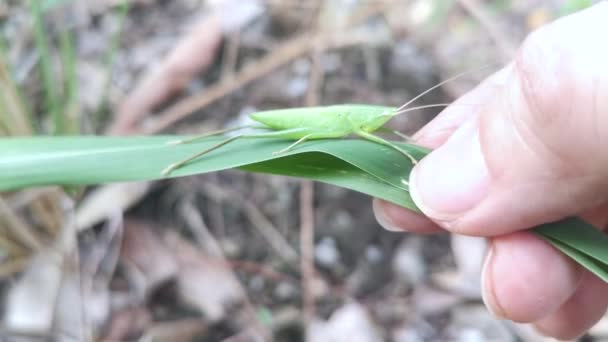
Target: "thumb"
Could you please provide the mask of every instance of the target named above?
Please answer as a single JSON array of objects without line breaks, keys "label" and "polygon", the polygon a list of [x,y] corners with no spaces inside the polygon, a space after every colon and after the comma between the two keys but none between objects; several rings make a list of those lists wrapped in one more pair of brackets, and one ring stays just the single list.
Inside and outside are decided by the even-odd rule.
[{"label": "thumb", "polygon": [[474,102],[482,104],[479,113],[466,119],[447,141],[419,163],[412,172],[410,182],[412,198],[425,214],[445,228],[457,233],[479,235],[496,235],[530,227],[596,208],[608,202],[608,118],[608,44],[601,43],[608,28],[608,3],[604,2],[587,10],[555,22],[531,34],[523,44],[514,62],[502,70],[508,75],[504,83],[492,90],[493,96],[479,87],[467,96]]}]

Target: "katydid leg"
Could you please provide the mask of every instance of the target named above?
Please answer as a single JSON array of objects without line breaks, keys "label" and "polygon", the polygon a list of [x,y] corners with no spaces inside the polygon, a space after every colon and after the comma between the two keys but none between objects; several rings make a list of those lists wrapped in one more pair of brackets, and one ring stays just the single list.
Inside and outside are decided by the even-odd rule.
[{"label": "katydid leg", "polygon": [[[185,159],[170,165],[162,171],[162,175],[167,176],[175,170],[200,157],[225,145],[238,139],[243,138],[261,137],[272,138],[292,138],[301,136],[303,134],[305,135],[310,130],[302,128],[297,128],[295,129],[291,129],[261,133],[245,134],[237,135],[226,139],[208,148]],[[202,137],[197,137],[195,138],[199,139]]]},{"label": "katydid leg", "polygon": [[381,127],[381,128],[376,131],[378,132],[391,133],[396,135],[400,137],[406,141],[407,142],[411,141],[412,139],[413,138],[409,136],[396,130],[393,130],[385,127]]},{"label": "katydid leg", "polygon": [[400,132],[396,130],[391,130],[391,134],[392,133],[400,137],[406,141],[407,142],[408,142],[412,141],[412,137],[403,133]]},{"label": "katydid leg", "polygon": [[274,152],[273,155],[278,155],[289,152],[290,151],[295,147],[300,144],[308,140],[316,139],[333,138],[338,138],[343,136],[345,134],[339,133],[318,132],[316,133],[310,133],[302,137],[287,147],[279,151]]},{"label": "katydid leg", "polygon": [[366,139],[392,148],[398,151],[410,159],[415,166],[418,162],[411,154],[390,142],[380,137],[367,132],[360,130],[358,130],[354,132],[354,133],[359,136]]},{"label": "katydid leg", "polygon": [[257,125],[246,125],[242,126],[239,126],[231,128],[213,131],[205,134],[196,136],[189,138],[177,140],[168,141],[167,144],[173,145],[189,143],[197,141],[208,137],[236,131],[248,128],[256,128],[263,129],[268,127]]}]

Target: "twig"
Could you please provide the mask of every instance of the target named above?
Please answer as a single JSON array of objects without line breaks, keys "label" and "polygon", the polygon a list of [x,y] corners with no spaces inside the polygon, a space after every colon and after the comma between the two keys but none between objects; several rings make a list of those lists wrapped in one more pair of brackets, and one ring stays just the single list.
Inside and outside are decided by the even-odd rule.
[{"label": "twig", "polygon": [[143,133],[150,134],[160,132],[176,122],[186,117],[195,111],[200,109],[255,80],[271,72],[277,68],[283,65],[307,52],[314,43],[315,38],[309,34],[305,34],[301,36],[293,39],[276,52],[264,57],[259,61],[246,67],[232,78],[228,78],[207,89],[202,93],[185,99],[175,104],[160,114],[157,120],[143,129]]},{"label": "twig", "polygon": [[230,201],[234,203],[240,203],[245,211],[245,214],[266,240],[272,248],[283,260],[292,265],[296,264],[298,259],[298,254],[294,249],[278,231],[276,227],[272,223],[251,201],[244,199],[242,195],[234,192],[227,189],[221,188],[214,184],[208,182],[203,184],[203,191],[213,199],[219,201]]},{"label": "twig", "polygon": [[[9,260],[7,260],[0,264],[0,279],[5,279],[25,269],[29,263],[30,258],[26,256],[24,257],[13,257]],[[0,247],[4,248],[5,246],[3,242]]]},{"label": "twig", "polygon": [[[178,121],[203,108],[223,97],[301,56],[309,52],[312,48],[321,46],[323,50],[341,48],[376,39],[368,35],[357,32],[346,33],[342,32],[327,32],[323,31],[318,33],[307,32],[282,44],[278,50],[262,58],[255,63],[246,67],[236,74],[233,78],[225,79],[207,89],[202,93],[189,97],[178,102],[161,113],[156,120],[150,122],[145,127],[133,133],[150,134],[157,133],[167,128]],[[354,26],[381,11],[375,6],[364,8],[349,20],[344,30]]]},{"label": "twig", "polygon": [[[302,286],[303,300],[303,317],[305,324],[305,328],[309,326],[314,317],[315,311],[315,300],[313,290],[313,285],[315,273],[314,260],[314,224],[313,191],[314,189],[312,181],[301,181],[300,196],[300,239],[301,261]],[[312,64],[309,79],[309,86],[306,98],[306,103],[309,107],[319,104],[319,97],[320,89],[324,76],[321,64],[323,46],[319,46],[312,55]]]},{"label": "twig", "polygon": [[245,272],[254,274],[259,275],[272,281],[277,283],[281,281],[288,282],[295,286],[299,285],[299,279],[295,278],[288,274],[280,272],[272,268],[259,263],[254,262],[245,260],[236,260],[232,259],[230,260],[226,260],[227,265],[235,269],[241,270]]},{"label": "twig", "polygon": [[479,3],[478,0],[457,0],[465,10],[486,29],[490,37],[493,39],[500,50],[503,58],[510,60],[514,55],[517,47],[507,33],[498,25],[495,22],[484,7],[484,5]]},{"label": "twig", "polygon": [[16,238],[27,247],[32,250],[38,250],[42,248],[42,244],[36,236],[37,235],[33,234],[29,226],[13,213],[4,200],[0,198],[0,218],[5,218],[3,220],[6,224],[7,229],[6,230],[10,235]]},{"label": "twig", "polygon": [[49,236],[55,236],[59,230],[63,223],[63,212],[59,209],[58,204],[61,199],[59,196],[52,195],[42,196],[33,201],[30,205],[30,208],[33,214],[39,219],[41,223],[40,225]]},{"label": "twig", "polygon": [[[192,230],[199,245],[201,247],[214,258],[218,260],[225,266],[230,265],[225,256],[219,243],[209,231],[200,213],[191,201],[185,200],[180,207],[182,214],[188,223],[188,227]],[[254,307],[245,289],[241,284],[237,277],[233,275],[239,291],[245,305],[245,311],[256,333],[266,339],[271,335],[260,321],[255,313]]]},{"label": "twig", "polygon": [[52,195],[57,195],[61,189],[56,186],[48,186],[44,187],[28,189],[17,192],[11,196],[7,197],[7,201],[10,208],[15,211],[21,209],[26,206],[30,204],[37,199],[42,196]]},{"label": "twig", "polygon": [[312,203],[313,197],[313,185],[312,181],[301,181],[300,202],[300,237],[301,259],[302,286],[303,300],[303,318],[307,327],[314,317],[315,307],[315,300],[312,288],[312,284],[314,280],[315,270],[313,260],[314,238],[314,211]]},{"label": "twig", "polygon": [[118,114],[108,131],[113,134],[139,133],[138,124],[151,110],[165,101],[172,95],[184,88],[196,74],[210,66],[215,57],[217,49],[220,45],[222,38],[220,18],[214,14],[203,18],[189,29],[189,33],[183,36],[159,65],[149,69],[138,83],[135,88],[118,106]]},{"label": "twig", "polygon": [[238,59],[238,53],[240,45],[240,31],[236,31],[236,32],[229,34],[226,40],[224,51],[225,56],[222,62],[221,78],[224,80],[233,78],[235,73]]},{"label": "twig", "polygon": [[6,135],[27,135],[32,134],[32,127],[31,117],[22,99],[19,89],[9,71],[7,64],[2,55],[0,55],[0,110],[3,110],[0,114],[0,120],[7,130]]}]

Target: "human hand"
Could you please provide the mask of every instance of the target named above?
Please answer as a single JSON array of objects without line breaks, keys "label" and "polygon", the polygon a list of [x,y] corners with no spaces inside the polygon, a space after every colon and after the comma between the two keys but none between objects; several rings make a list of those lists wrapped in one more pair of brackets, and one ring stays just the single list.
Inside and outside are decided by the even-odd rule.
[{"label": "human hand", "polygon": [[519,322],[533,323],[542,333],[562,339],[574,338],[590,328],[605,312],[608,305],[608,285],[573,262],[546,242],[525,229],[576,214],[601,230],[608,225],[608,15],[608,2],[603,2],[591,8],[556,21],[532,33],[523,44],[514,61],[456,101],[414,136],[416,143],[436,149],[414,168],[410,177],[410,190],[415,203],[430,220],[413,212],[375,199],[374,208],[379,222],[388,229],[423,233],[444,230],[459,234],[489,237],[490,243],[482,273],[482,294],[487,307],[497,316]]}]

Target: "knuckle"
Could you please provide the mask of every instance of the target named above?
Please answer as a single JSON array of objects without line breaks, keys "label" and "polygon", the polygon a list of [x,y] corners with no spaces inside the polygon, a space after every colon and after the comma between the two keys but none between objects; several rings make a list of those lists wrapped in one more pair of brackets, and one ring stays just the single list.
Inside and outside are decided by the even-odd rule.
[{"label": "knuckle", "polygon": [[515,68],[523,98],[535,120],[544,126],[553,124],[560,125],[564,124],[564,120],[570,120],[578,113],[591,113],[595,110],[592,95],[598,89],[603,97],[607,91],[598,80],[608,79],[608,67],[606,61],[608,57],[608,45],[600,43],[605,39],[603,35],[608,29],[608,1],[603,4],[565,18],[543,27],[530,34],[524,42],[515,59]]},{"label": "knuckle", "polygon": [[[516,126],[520,134],[529,138],[524,140],[534,151],[559,162],[563,165],[571,165],[568,169],[572,170],[574,162],[589,170],[600,167],[608,170],[608,159],[599,147],[608,145],[608,118],[608,106],[598,99],[608,95],[608,67],[605,61],[608,56],[608,48],[594,39],[585,39],[580,37],[597,37],[597,30],[604,31],[608,30],[608,23],[605,19],[598,21],[598,12],[608,13],[608,6],[604,5],[596,11],[578,14],[570,20],[558,21],[539,29],[528,36],[519,50],[514,63],[514,78],[517,95],[514,100],[519,102],[518,110],[512,114],[517,122]],[[584,162],[580,159],[582,150],[596,156],[593,162]]]},{"label": "knuckle", "polygon": [[564,76],[561,72],[565,69],[563,55],[564,51],[553,44],[552,31],[550,27],[544,27],[534,32],[527,38],[516,56],[514,67],[523,104],[534,121],[544,126],[553,122],[568,111],[566,99],[563,95],[564,82],[558,79]]},{"label": "knuckle", "polygon": [[564,137],[577,119],[577,115],[573,115],[575,109],[572,100],[566,95],[574,93],[571,88],[574,84],[570,82],[569,75],[571,59],[565,56],[570,52],[561,45],[556,43],[555,32],[553,26],[547,26],[536,31],[527,38],[519,51],[513,64],[515,95],[510,101],[516,101],[510,105],[513,110],[510,114],[510,119],[525,150],[529,151],[531,159],[550,164],[553,176],[573,176],[579,174],[582,170],[578,169],[573,162],[578,158],[575,153],[578,149],[564,143]]}]

